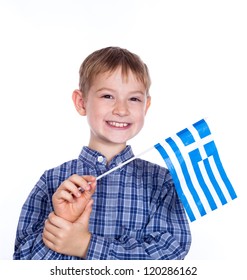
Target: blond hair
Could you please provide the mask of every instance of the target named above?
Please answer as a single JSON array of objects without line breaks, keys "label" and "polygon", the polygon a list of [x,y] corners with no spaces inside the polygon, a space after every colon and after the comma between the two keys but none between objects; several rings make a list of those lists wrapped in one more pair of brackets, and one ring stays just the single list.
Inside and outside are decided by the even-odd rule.
[{"label": "blond hair", "polygon": [[91,54],[85,59],[81,65],[79,72],[79,88],[82,93],[86,95],[92,84],[97,75],[107,72],[111,73],[119,67],[121,68],[123,79],[127,80],[129,72],[130,70],[139,82],[143,83],[146,90],[147,95],[149,95],[149,90],[151,82],[147,65],[141,60],[139,56],[125,49],[118,47],[107,47],[96,51]]}]

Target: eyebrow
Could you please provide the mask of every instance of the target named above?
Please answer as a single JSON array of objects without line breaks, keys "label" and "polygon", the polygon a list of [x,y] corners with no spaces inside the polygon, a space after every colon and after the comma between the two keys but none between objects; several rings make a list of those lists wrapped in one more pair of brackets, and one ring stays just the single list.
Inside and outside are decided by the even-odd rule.
[{"label": "eyebrow", "polygon": [[[114,93],[118,92],[117,91],[113,89],[105,87],[99,89],[95,92],[106,91],[116,92]],[[129,94],[140,94],[145,95],[145,92],[144,92],[140,90],[132,90],[134,91],[130,91]]]}]

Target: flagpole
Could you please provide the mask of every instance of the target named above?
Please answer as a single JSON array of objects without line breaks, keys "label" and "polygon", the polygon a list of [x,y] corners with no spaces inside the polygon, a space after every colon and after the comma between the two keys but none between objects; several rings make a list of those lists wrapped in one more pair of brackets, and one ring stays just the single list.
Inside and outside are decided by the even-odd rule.
[{"label": "flagpole", "polygon": [[148,149],[133,157],[124,162],[121,163],[115,167],[100,175],[96,178],[96,181],[106,176],[111,173],[127,164],[136,159],[142,156],[153,149],[155,147],[153,146]]}]

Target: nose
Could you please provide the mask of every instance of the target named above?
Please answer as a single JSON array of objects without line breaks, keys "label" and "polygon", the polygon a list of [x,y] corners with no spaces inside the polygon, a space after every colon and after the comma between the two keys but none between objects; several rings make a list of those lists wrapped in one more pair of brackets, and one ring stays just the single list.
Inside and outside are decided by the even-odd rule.
[{"label": "nose", "polygon": [[129,115],[129,111],[128,107],[127,102],[119,100],[115,102],[113,110],[113,114],[116,115],[121,116],[125,116]]}]

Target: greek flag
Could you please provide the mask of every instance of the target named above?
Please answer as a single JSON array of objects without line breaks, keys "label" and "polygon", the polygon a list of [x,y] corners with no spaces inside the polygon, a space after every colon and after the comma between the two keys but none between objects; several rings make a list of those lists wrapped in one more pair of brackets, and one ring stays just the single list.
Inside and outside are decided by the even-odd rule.
[{"label": "greek flag", "polygon": [[235,199],[237,196],[230,181],[229,180],[221,162],[217,149],[208,125],[204,119],[202,119],[191,126],[177,133],[173,136],[166,139],[160,143],[156,144],[155,147],[163,158],[169,170],[174,181],[177,193],[185,208],[187,214],[191,222],[202,216],[206,215],[207,213],[216,209],[220,206],[225,204],[231,200]]}]

